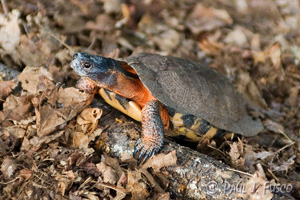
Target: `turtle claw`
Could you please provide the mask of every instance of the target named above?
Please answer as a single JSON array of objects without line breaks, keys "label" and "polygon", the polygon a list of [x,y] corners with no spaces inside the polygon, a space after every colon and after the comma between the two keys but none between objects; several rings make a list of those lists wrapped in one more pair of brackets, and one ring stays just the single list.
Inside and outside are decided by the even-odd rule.
[{"label": "turtle claw", "polygon": [[163,144],[159,145],[158,144],[153,142],[142,140],[144,139],[139,139],[136,143],[134,149],[133,157],[136,157],[137,153],[138,155],[138,159],[137,157],[138,163],[138,164],[142,164],[145,163],[146,160],[156,154],[160,149],[162,145]]},{"label": "turtle claw", "polygon": [[141,141],[140,138],[135,144],[134,148],[133,157],[135,158],[138,153],[143,147],[143,145],[140,145]]}]

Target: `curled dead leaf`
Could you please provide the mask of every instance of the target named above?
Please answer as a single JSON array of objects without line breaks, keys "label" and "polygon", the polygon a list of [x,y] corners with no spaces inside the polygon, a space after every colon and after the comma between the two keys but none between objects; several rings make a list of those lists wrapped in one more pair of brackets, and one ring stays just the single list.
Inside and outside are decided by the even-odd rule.
[{"label": "curled dead leaf", "polygon": [[102,114],[102,110],[98,108],[88,108],[84,110],[83,110],[77,118],[76,123],[77,121],[77,124],[84,133],[88,133],[89,134],[93,132],[97,126],[98,124],[98,120],[101,116]]},{"label": "curled dead leaf", "polygon": [[229,155],[231,159],[231,162],[235,168],[237,168],[243,170],[244,168],[245,161],[244,154],[243,144],[241,140],[237,141],[239,142],[235,142],[231,144],[230,145],[230,150]]}]

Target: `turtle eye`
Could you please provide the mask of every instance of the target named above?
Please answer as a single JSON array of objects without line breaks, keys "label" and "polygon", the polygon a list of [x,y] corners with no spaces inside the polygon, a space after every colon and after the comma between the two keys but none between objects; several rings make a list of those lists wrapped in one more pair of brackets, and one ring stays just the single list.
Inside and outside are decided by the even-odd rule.
[{"label": "turtle eye", "polygon": [[81,66],[85,69],[89,69],[93,67],[93,64],[91,62],[83,61],[82,63],[81,61]]}]

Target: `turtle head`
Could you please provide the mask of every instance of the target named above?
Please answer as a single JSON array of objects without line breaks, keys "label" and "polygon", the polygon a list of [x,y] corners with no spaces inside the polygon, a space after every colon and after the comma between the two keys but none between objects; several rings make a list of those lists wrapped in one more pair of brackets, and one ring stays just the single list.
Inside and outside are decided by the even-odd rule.
[{"label": "turtle head", "polygon": [[111,58],[107,58],[96,55],[94,55],[87,53],[78,53],[74,54],[73,59],[71,63],[71,66],[78,75],[82,77],[87,77],[93,80],[97,80],[101,77],[110,75],[113,71],[123,70],[122,69],[119,63]]}]

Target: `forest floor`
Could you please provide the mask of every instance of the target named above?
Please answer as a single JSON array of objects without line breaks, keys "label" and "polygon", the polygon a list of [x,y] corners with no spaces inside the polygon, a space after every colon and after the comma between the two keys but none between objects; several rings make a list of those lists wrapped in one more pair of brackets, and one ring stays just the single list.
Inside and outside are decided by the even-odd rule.
[{"label": "forest floor", "polygon": [[[147,52],[180,57],[194,61],[205,62],[211,67],[225,75],[236,87],[250,105],[249,114],[262,120],[265,129],[257,136],[230,141],[207,141],[192,148],[227,164],[233,169],[250,174],[260,171],[263,175],[264,179],[277,186],[278,192],[288,193],[296,199],[300,199],[300,16],[300,4],[298,0],[173,0],[110,0],[56,0],[50,1],[38,0],[2,0],[0,11],[0,199],[137,199],[141,197],[151,199],[175,199],[166,186],[164,195],[152,188],[145,178],[132,178],[135,172],[127,169],[124,163],[118,166],[118,171],[107,162],[109,156],[96,150],[98,136],[109,126],[100,116],[115,111],[97,97],[99,107],[87,106],[90,96],[75,88],[76,82],[79,78],[69,65],[75,52],[86,52],[114,58],[126,57],[134,53]],[[129,121],[139,127],[139,124],[117,112],[117,122]],[[134,188],[143,188],[141,196],[135,196]],[[125,192],[120,194],[116,188],[123,188]],[[116,174],[120,169],[124,172],[123,176]]]}]

